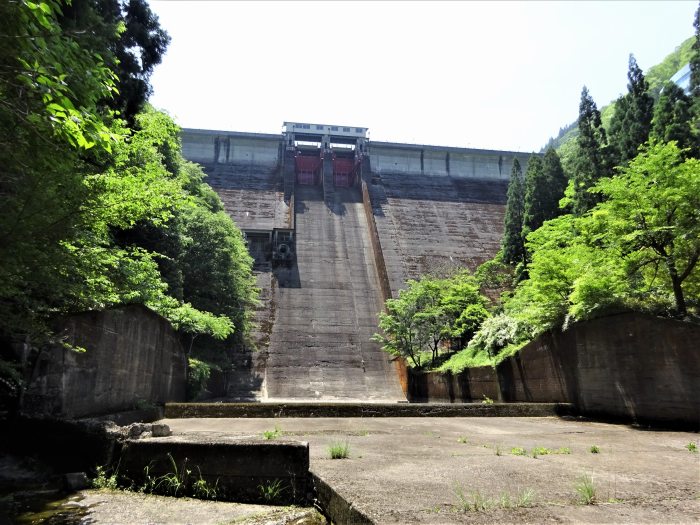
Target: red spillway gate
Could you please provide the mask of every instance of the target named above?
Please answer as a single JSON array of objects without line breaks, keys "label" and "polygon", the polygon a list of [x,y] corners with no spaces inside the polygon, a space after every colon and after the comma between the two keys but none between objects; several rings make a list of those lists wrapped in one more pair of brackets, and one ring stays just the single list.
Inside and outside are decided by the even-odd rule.
[{"label": "red spillway gate", "polygon": [[315,185],[320,183],[320,175],[322,163],[322,154],[316,155],[305,155],[301,153],[297,153],[295,156],[295,168],[297,183],[301,185]]},{"label": "red spillway gate", "polygon": [[359,170],[360,162],[360,158],[337,157],[334,153],[333,160],[333,165],[334,185],[337,187],[350,187],[355,184],[356,176]]}]

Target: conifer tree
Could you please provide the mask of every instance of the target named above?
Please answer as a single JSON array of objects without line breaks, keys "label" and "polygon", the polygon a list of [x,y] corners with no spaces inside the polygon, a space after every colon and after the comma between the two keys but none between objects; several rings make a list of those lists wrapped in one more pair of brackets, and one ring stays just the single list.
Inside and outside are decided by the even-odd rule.
[{"label": "conifer tree", "polygon": [[690,98],[684,93],[683,89],[669,81],[664,87],[656,104],[650,137],[654,140],[666,143],[675,140],[681,149],[692,148],[694,144],[692,129],[692,103]]},{"label": "conifer tree", "polygon": [[615,112],[610,123],[610,142],[615,165],[625,165],[633,158],[637,156],[639,146],[648,140],[653,113],[653,99],[649,93],[649,86],[633,55],[630,55],[628,73],[628,93],[616,101]]},{"label": "conifer tree", "polygon": [[689,93],[691,100],[692,107],[691,124],[691,131],[693,135],[693,156],[700,156],[700,2],[694,18],[695,38],[689,64],[691,73],[690,78]]},{"label": "conifer tree", "polygon": [[[513,165],[507,192],[507,204],[505,218],[505,231],[502,245],[504,262],[511,264],[517,264],[523,262],[525,257],[524,240],[522,236],[523,222],[524,192],[522,170],[519,161],[515,158]],[[535,159],[540,160],[536,156]]]},{"label": "conifer tree", "polygon": [[549,148],[542,159],[533,156],[529,161],[524,183],[525,189],[523,223],[523,238],[526,238],[528,233],[537,229],[546,221],[554,218],[561,214],[558,202],[564,197],[567,181],[559,156],[553,148]]},{"label": "conifer tree", "polygon": [[593,99],[589,94],[588,89],[584,86],[581,97],[578,122],[579,132],[576,142],[576,149],[572,161],[572,191],[571,200],[572,210],[575,215],[582,215],[600,201],[600,197],[588,190],[602,177],[611,176],[611,164],[606,133],[602,125],[600,113]]}]

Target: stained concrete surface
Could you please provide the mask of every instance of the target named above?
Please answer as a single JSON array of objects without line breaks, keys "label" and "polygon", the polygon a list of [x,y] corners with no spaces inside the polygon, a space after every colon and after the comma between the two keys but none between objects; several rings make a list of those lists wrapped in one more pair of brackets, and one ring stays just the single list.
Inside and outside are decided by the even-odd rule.
[{"label": "stained concrete surface", "polygon": [[395,401],[404,398],[391,358],[369,339],[377,329],[377,313],[383,308],[378,277],[370,247],[369,232],[358,188],[336,188],[331,208],[323,201],[323,188],[316,186],[297,186],[295,191],[296,221],[296,260],[290,268],[275,270],[277,285],[273,291],[275,315],[266,362],[265,383],[267,399],[274,400],[296,399],[319,400],[372,400]]},{"label": "stained concrete surface", "polygon": [[[205,435],[210,439],[220,436],[255,437],[277,425],[286,437],[310,442],[311,471],[331,486],[336,492],[377,523],[482,523],[507,522],[532,523],[553,522],[616,523],[687,523],[700,521],[700,455],[687,451],[686,444],[699,441],[696,433],[646,430],[620,425],[549,417],[545,418],[458,418],[176,419],[164,420],[176,434]],[[598,504],[584,505],[577,502],[576,484],[582,475],[590,475],[597,492]],[[533,507],[503,508],[497,501],[507,493],[514,501],[525,489],[534,491]],[[480,496],[492,502],[488,509],[480,512],[460,510],[458,487],[469,502]],[[331,443],[348,441],[351,458],[343,460],[329,460],[328,447]],[[569,448],[572,453],[532,456],[533,447]],[[526,448],[528,457],[510,454],[513,447]],[[599,446],[600,454],[589,452],[592,445]]]},{"label": "stained concrete surface", "polygon": [[426,177],[387,173],[382,173],[381,178],[368,186],[378,232],[392,292],[395,296],[408,279],[416,279],[427,273],[465,267],[473,271],[478,265],[492,257],[499,250],[502,235],[507,183],[493,180],[461,179],[450,177]]}]

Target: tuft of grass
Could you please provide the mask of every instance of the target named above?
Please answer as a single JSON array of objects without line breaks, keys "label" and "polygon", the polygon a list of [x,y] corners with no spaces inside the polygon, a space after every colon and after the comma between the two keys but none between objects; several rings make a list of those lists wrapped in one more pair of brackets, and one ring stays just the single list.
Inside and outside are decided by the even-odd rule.
[{"label": "tuft of grass", "polygon": [[595,504],[597,499],[597,490],[590,475],[584,474],[576,481],[575,489],[579,495],[579,500],[581,503],[586,505]]},{"label": "tuft of grass", "polygon": [[510,452],[512,455],[521,456],[526,456],[527,454],[527,450],[521,447],[513,447]]},{"label": "tuft of grass", "polygon": [[533,506],[535,497],[535,490],[528,488],[523,490],[518,494],[517,503],[517,507],[529,507]]},{"label": "tuft of grass", "polygon": [[331,459],[345,459],[349,457],[349,444],[346,442],[335,442],[330,444],[328,448],[329,454]]},{"label": "tuft of grass", "polygon": [[92,487],[98,489],[111,489],[113,490],[117,488],[117,475],[115,471],[111,475],[107,475],[107,468],[103,466],[96,466],[96,474],[95,478],[91,480]]},{"label": "tuft of grass", "polygon": [[282,435],[282,431],[277,424],[275,426],[274,430],[269,430],[263,431],[262,436],[267,440],[272,440],[277,438],[281,436]]},{"label": "tuft of grass", "polygon": [[554,454],[571,454],[571,449],[568,447],[560,447],[560,448],[553,451],[551,452]]},{"label": "tuft of grass", "polygon": [[283,485],[281,480],[277,479],[273,481],[265,484],[257,485],[261,495],[266,502],[270,503],[278,500],[283,490]]},{"label": "tuft of grass", "polygon": [[506,492],[501,493],[497,500],[484,495],[478,490],[467,493],[461,484],[456,483],[453,490],[456,498],[456,504],[453,506],[458,510],[464,512],[478,512],[487,510],[497,507],[508,509],[523,507],[529,507],[533,505],[535,493],[532,489],[526,489],[513,496]]},{"label": "tuft of grass", "polygon": [[489,405],[494,403],[493,399],[485,395],[483,395],[482,405],[483,404],[489,404]]},{"label": "tuft of grass", "polygon": [[591,453],[596,454],[600,453],[600,448],[596,445],[592,445],[589,450],[590,450]]},{"label": "tuft of grass", "polygon": [[691,441],[686,446],[685,444],[685,448],[690,452],[693,453],[697,453],[698,451],[698,449],[696,443]]}]

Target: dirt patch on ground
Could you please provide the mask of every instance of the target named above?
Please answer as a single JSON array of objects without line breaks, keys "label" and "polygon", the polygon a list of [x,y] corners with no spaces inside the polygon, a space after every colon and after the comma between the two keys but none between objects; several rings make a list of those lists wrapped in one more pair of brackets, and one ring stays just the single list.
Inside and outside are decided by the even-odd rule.
[{"label": "dirt patch on ground", "polygon": [[[459,418],[171,419],[166,421],[175,433],[204,434],[209,438],[216,436],[251,436],[278,427],[285,435],[310,442],[311,469],[337,492],[377,523],[489,523],[498,522],[683,523],[700,521],[700,455],[689,451],[685,446],[699,441],[696,433],[643,430],[626,426],[550,417],[546,418]],[[595,492],[595,505],[583,504],[575,487],[588,477]],[[333,442],[349,443],[349,459],[331,460],[328,449]],[[598,447],[599,453],[591,453],[592,446]]]}]

